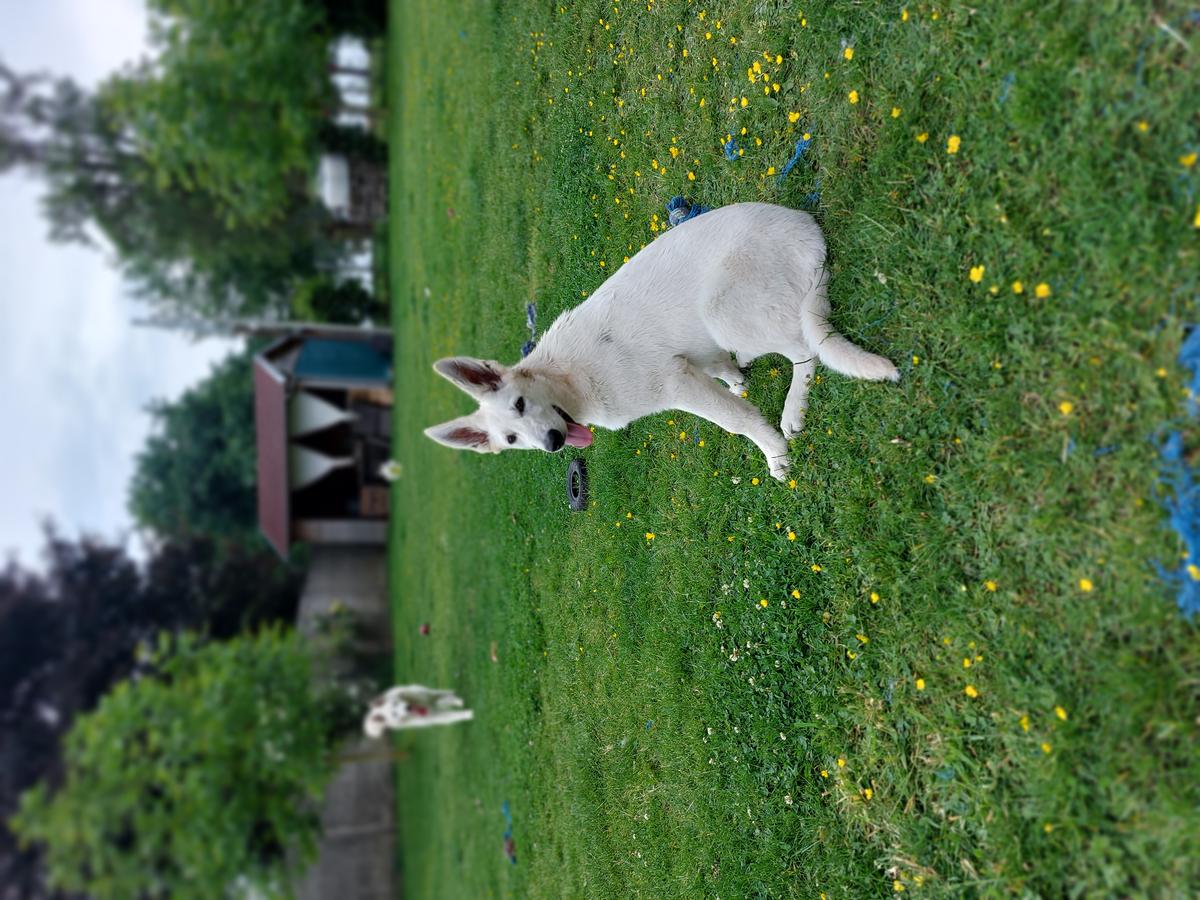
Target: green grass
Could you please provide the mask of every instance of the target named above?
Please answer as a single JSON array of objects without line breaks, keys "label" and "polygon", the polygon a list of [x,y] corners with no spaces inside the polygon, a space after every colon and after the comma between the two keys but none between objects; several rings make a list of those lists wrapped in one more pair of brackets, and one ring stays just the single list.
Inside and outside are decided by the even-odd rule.
[{"label": "green grass", "polygon": [[[395,488],[391,554],[398,679],[457,687],[479,714],[471,725],[401,739],[413,755],[398,771],[405,894],[417,897],[866,897],[893,894],[895,880],[912,896],[1186,896],[1200,878],[1200,644],[1152,566],[1177,560],[1181,546],[1162,524],[1154,438],[1184,414],[1183,375],[1173,363],[1184,323],[1196,315],[1200,170],[1178,160],[1200,144],[1199,33],[1182,22],[1187,4],[1054,3],[912,6],[837,1],[802,12],[785,3],[420,3],[394,2],[391,33],[392,271],[398,413],[395,447],[406,473]],[[422,428],[469,410],[470,402],[430,370],[435,358],[459,352],[512,362],[524,337],[524,303],[536,300],[543,329],[655,235],[651,224],[677,192],[710,205],[757,199],[798,207],[819,186],[816,213],[829,239],[835,323],[846,335],[901,365],[900,386],[857,383],[827,372],[813,391],[806,431],[793,443],[795,488],[772,482],[752,445],[689,416],[659,415],[597,438],[587,458],[594,501],[585,513],[566,509],[562,455],[452,453],[421,436]],[[753,365],[750,397],[777,418],[787,384],[770,357]],[[815,138],[809,154],[784,180],[771,176],[806,130]],[[512,804],[518,865],[504,860],[502,801]],[[768,96],[746,76],[756,60],[780,89]],[[733,163],[720,150],[730,133],[745,150]]]}]

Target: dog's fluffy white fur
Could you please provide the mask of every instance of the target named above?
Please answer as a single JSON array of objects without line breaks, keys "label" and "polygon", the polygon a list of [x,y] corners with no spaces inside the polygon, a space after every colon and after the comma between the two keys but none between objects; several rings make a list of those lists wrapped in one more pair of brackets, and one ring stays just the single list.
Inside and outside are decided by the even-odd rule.
[{"label": "dog's fluffy white fur", "polygon": [[421,685],[400,685],[390,688],[387,692],[373,700],[364,721],[364,731],[370,738],[379,738],[387,729],[396,730],[429,727],[473,719],[473,710],[463,709],[463,700],[452,691],[427,688]]},{"label": "dog's fluffy white fur", "polygon": [[[837,372],[860,379],[897,381],[900,376],[891,361],[858,347],[832,329],[826,295],[825,243],[819,227],[809,214],[768,204],[748,203],[719,208],[677,226],[648,245],[609,278],[581,306],[561,314],[528,357],[509,369],[496,362],[463,357],[438,360],[435,369],[479,401],[477,412],[425,430],[432,439],[452,447],[492,453],[508,448],[558,450],[565,444],[585,447],[592,439],[586,424],[615,430],[645,415],[676,409],[703,417],[728,431],[747,436],[765,455],[771,475],[782,481],[789,467],[787,440],[803,429],[810,381],[818,360]],[[778,430],[745,398],[742,369],[759,355],[779,353],[793,362],[793,375]]]}]

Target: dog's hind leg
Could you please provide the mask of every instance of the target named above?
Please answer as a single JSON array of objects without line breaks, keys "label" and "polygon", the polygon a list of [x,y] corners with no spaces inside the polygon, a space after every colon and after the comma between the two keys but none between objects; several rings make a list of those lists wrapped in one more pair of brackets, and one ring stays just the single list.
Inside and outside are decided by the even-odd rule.
[{"label": "dog's hind leg", "polygon": [[742,398],[720,388],[710,377],[698,371],[685,359],[679,358],[680,370],[666,383],[667,392],[664,398],[671,407],[703,417],[729,432],[745,435],[761,450],[766,458],[771,476],[783,481],[790,465],[786,442],[780,433],[768,422],[757,408]]},{"label": "dog's hind leg", "polygon": [[784,405],[781,421],[781,428],[784,438],[790,439],[798,434],[803,429],[808,405],[808,395],[816,364],[816,356],[810,353],[807,358],[793,361],[793,376]]}]

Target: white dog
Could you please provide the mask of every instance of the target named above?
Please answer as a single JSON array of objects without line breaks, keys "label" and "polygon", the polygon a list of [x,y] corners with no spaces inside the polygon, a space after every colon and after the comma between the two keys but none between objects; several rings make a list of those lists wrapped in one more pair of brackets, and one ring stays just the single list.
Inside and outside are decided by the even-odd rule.
[{"label": "white dog", "polygon": [[403,685],[393,687],[372,702],[364,722],[364,731],[368,737],[378,738],[388,729],[397,730],[437,726],[473,719],[473,711],[463,708],[463,701],[453,691],[432,689],[419,685]]},{"label": "white dog", "polygon": [[[746,435],[765,455],[772,476],[783,481],[789,466],[787,442],[803,428],[810,382],[817,360],[845,375],[870,380],[899,380],[893,363],[857,346],[831,328],[826,294],[825,243],[819,227],[809,214],[773,205],[750,203],[723,207],[691,219],[656,239],[606,280],[584,304],[559,316],[530,355],[510,369],[491,361],[460,357],[439,360],[433,368],[479,401],[478,411],[426,430],[426,435],[447,446],[487,453],[512,448],[558,451],[566,444],[585,448],[594,438],[585,423],[615,430],[644,415],[675,409],[701,416],[730,432]],[[794,370],[778,431],[744,397],[742,367],[768,352],[791,359]]]}]

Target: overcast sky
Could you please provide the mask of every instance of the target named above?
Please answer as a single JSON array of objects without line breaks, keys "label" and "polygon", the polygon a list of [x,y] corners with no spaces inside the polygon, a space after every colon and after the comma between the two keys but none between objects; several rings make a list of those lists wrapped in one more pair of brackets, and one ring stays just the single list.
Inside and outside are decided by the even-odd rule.
[{"label": "overcast sky", "polygon": [[[14,554],[25,565],[40,565],[41,521],[50,516],[69,537],[84,531],[112,538],[127,534],[131,525],[124,505],[134,457],[150,428],[145,406],[155,398],[174,398],[204,375],[233,345],[223,340],[195,341],[175,333],[131,326],[131,320],[147,312],[130,298],[107,255],[95,249],[51,244],[39,208],[42,186],[28,173],[0,175],[0,488],[0,558]],[[42,70],[67,75],[88,86],[145,52],[146,14],[142,0],[0,0],[0,58],[17,71]]]}]

